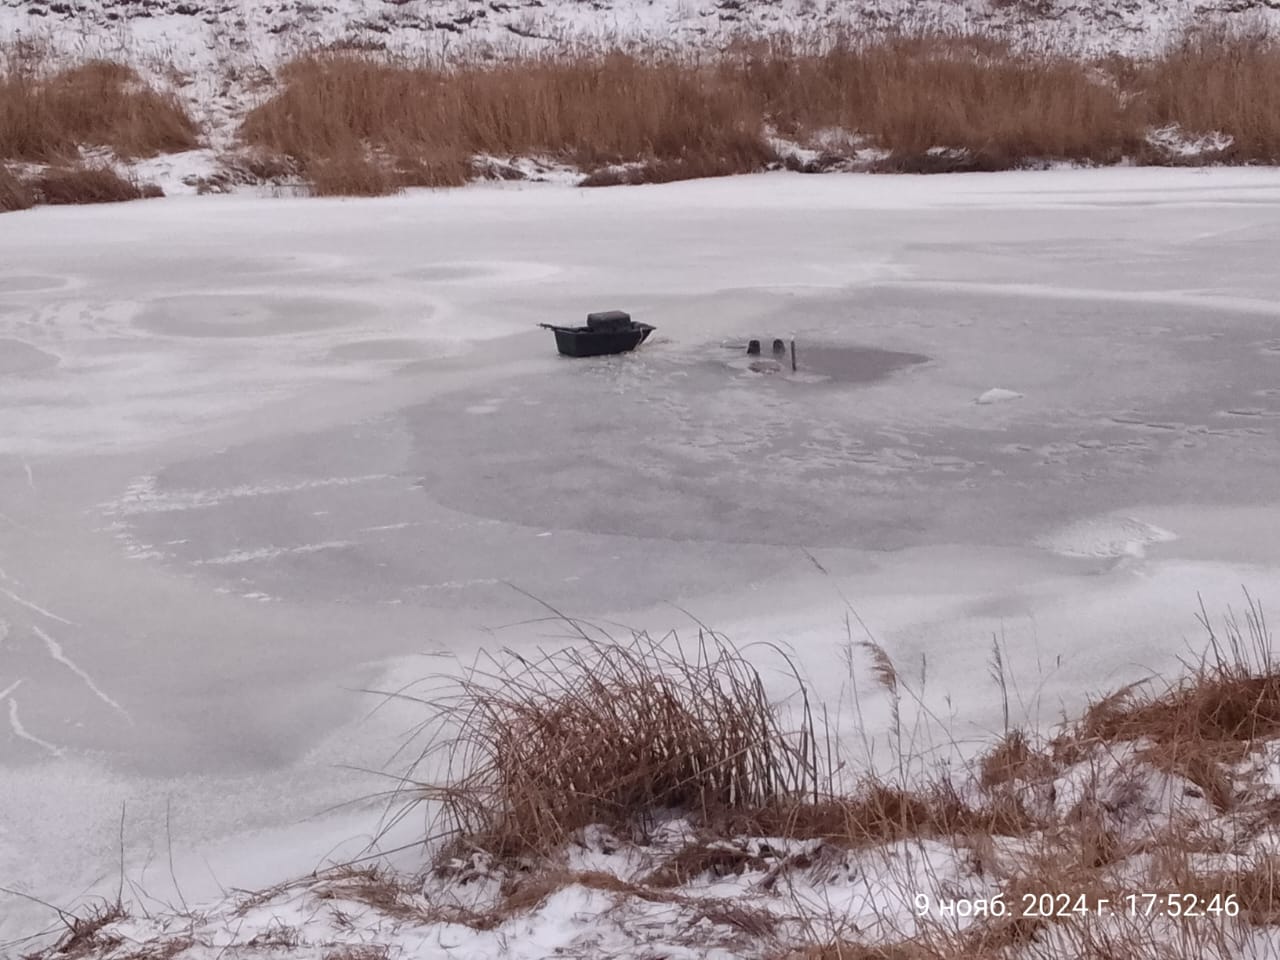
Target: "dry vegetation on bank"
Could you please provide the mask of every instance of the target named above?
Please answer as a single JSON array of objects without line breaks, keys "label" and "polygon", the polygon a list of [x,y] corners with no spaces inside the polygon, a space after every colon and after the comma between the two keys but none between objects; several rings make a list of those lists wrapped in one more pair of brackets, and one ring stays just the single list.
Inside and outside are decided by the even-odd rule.
[{"label": "dry vegetation on bank", "polygon": [[38,168],[34,173],[20,176],[0,166],[0,213],[26,209],[36,205],[75,205],[122,202],[164,196],[163,191],[155,184],[141,183],[123,175],[110,165],[100,162]]},{"label": "dry vegetation on bank", "polygon": [[28,183],[23,179],[10,172],[8,168],[0,164],[0,212],[10,212],[30,208],[34,203],[34,195]]},{"label": "dry vegetation on bank", "polygon": [[[528,156],[580,170],[585,186],[651,182],[747,172],[784,165],[807,170],[852,169],[923,173],[1010,169],[1063,161],[1083,164],[1280,163],[1280,40],[1203,31],[1153,59],[1108,58],[1090,63],[1050,52],[1027,52],[978,36],[843,37],[818,44],[793,38],[750,42],[715,55],[576,50],[512,60],[470,59],[446,65],[401,59],[370,50],[315,52],[279,68],[277,90],[244,116],[239,129],[244,151],[227,156],[227,174],[206,183],[212,190],[255,180],[255,169],[289,172],[322,196],[377,196],[410,186],[456,186],[482,175],[520,176],[511,160]],[[75,164],[82,147],[98,148],[123,161],[196,147],[200,130],[177,97],[144,83],[133,69],[97,59],[62,69],[33,47],[11,47],[0,60],[0,162],[14,164]],[[20,209],[41,194],[12,185],[19,168],[13,165],[0,185],[0,209]]]},{"label": "dry vegetation on bank", "polygon": [[[1109,57],[1092,63],[1049,52],[1022,51],[984,37],[928,34],[808,40],[781,37],[736,45],[718,54],[578,49],[508,60],[474,57],[449,64],[408,60],[369,50],[330,50],[303,56],[276,71],[277,87],[240,120],[241,151],[228,154],[226,175],[207,179],[208,190],[254,180],[253,169],[288,171],[321,195],[380,195],[409,186],[458,186],[478,176],[523,176],[512,161],[529,157],[581,171],[583,185],[654,182],[747,172],[781,166],[804,170],[853,169],[907,172],[998,170],[1060,162],[1089,164],[1280,163],[1280,42],[1268,36],[1201,31],[1150,60]],[[122,161],[196,147],[201,131],[177,97],[144,83],[132,68],[99,60],[61,69],[37,49],[17,47],[0,57],[0,161],[11,165],[6,182],[20,176],[16,164],[75,164],[81,148],[97,148]],[[0,186],[0,209],[18,209],[37,194]]]},{"label": "dry vegetation on bank", "polygon": [[[119,904],[97,904],[82,924],[68,919],[63,944],[42,956],[207,959],[233,948],[235,957],[342,956],[349,949],[395,957],[443,934],[462,953],[504,949],[518,957],[527,931],[562,925],[580,953],[608,939],[614,957],[712,955],[781,960],[1132,960],[1197,960],[1280,955],[1280,678],[1260,608],[1251,604],[1243,621],[1210,633],[1206,656],[1169,684],[1135,684],[1098,699],[1050,739],[1011,729],[962,768],[929,770],[915,756],[898,758],[906,776],[875,776],[818,719],[832,716],[809,700],[803,678],[789,673],[790,696],[766,695],[761,660],[791,668],[775,648],[741,651],[711,633],[684,647],[677,638],[589,639],[551,654],[504,654],[396,697],[428,712],[421,731],[430,734],[392,801],[392,820],[429,807],[434,859],[417,878],[357,863],[242,898],[212,911],[123,921]],[[919,697],[880,646],[851,643],[849,669],[870,672],[901,723]],[[942,903],[1003,902],[1003,914],[947,913]]]},{"label": "dry vegetation on bank", "polygon": [[[412,802],[436,803],[446,835],[452,837],[426,886],[427,901],[463,862],[502,881],[481,912],[449,914],[451,921],[493,926],[526,913],[572,883],[635,901],[679,906],[712,920],[745,956],[869,960],[1242,957],[1280,922],[1280,785],[1269,770],[1280,758],[1280,675],[1261,608],[1250,600],[1242,619],[1229,614],[1220,632],[1202,615],[1207,652],[1172,683],[1136,683],[1098,699],[1050,739],[1012,728],[961,770],[928,769],[917,757],[898,757],[896,778],[874,775],[828,727],[791,659],[773,648],[740,651],[715,634],[701,633],[694,644],[638,636],[625,643],[594,639],[537,658],[516,654],[490,659],[417,700],[428,708],[433,735],[411,770],[443,773],[441,782],[414,784]],[[891,705],[892,726],[901,725],[920,697],[881,646],[850,643],[848,669],[869,672]],[[913,909],[922,892],[935,904],[948,898],[1003,897],[1008,915],[956,919]],[[643,851],[642,866],[602,875],[562,859],[572,846]],[[1173,920],[1149,908],[1145,893],[1200,896],[1201,915]],[[664,845],[660,823],[673,807],[683,814],[689,830]],[[766,695],[761,662],[778,666],[790,693]],[[740,883],[734,914],[725,914],[725,883]],[[1053,894],[1056,905],[1044,916],[1042,894]],[[992,674],[1003,670],[996,648]]]},{"label": "dry vegetation on bank", "polygon": [[39,48],[19,45],[0,51],[0,211],[22,210],[38,203],[59,204],[115,202],[160,195],[157,188],[137,184],[102,161],[84,162],[82,149],[106,151],[122,162],[193,148],[198,144],[198,126],[176,98],[147,86],[131,67],[96,59],[59,70]]},{"label": "dry vegetation on bank", "polygon": [[[261,150],[293,158],[323,183],[322,193],[371,193],[406,186],[456,186],[474,176],[474,158],[542,156],[586,172],[588,184],[650,182],[755,171],[780,162],[820,169],[850,162],[881,171],[999,170],[1059,161],[1090,164],[1199,162],[1270,163],[1280,162],[1280,44],[1268,37],[1192,34],[1180,46],[1148,62],[1114,58],[1091,64],[1055,54],[1019,52],[1005,44],[976,37],[928,36],[838,40],[818,49],[795,40],[744,44],[713,57],[610,52],[561,54],[509,62],[470,62],[443,67],[402,61],[367,52],[330,52],[304,57],[280,70],[281,90],[245,118],[244,140]],[[1189,155],[1151,141],[1153,129],[1194,137],[1222,133],[1221,147]],[[773,135],[820,154],[799,162]]]},{"label": "dry vegetation on bank", "polygon": [[0,160],[39,163],[64,163],[76,160],[82,147],[106,147],[121,159],[142,158],[194,148],[198,141],[197,125],[174,96],[159,92],[141,81],[134,68],[97,59],[59,70],[41,50],[19,46],[0,52]]},{"label": "dry vegetation on bank", "polygon": [[164,195],[156,185],[140,184],[124,177],[107,165],[81,165],[69,167],[50,167],[30,179],[28,183],[36,202],[51,205],[109,203],[158,197]]}]

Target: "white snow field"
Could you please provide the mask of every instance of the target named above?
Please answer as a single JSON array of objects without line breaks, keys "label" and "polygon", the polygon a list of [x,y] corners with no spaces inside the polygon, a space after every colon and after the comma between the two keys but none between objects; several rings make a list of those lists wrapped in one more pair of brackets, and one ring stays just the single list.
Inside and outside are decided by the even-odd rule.
[{"label": "white snow field", "polygon": [[1001,36],[1018,45],[1091,53],[1152,52],[1176,40],[1189,25],[1218,25],[1244,29],[1275,28],[1280,16],[1272,0],[1053,0],[1033,4],[999,0],[669,0],[494,0],[405,0],[377,3],[366,0],[272,0],[81,0],[73,4],[31,0],[0,0],[0,31],[7,36],[38,39],[68,53],[105,53],[122,59],[169,62],[183,72],[212,77],[228,66],[243,70],[276,64],[303,49],[342,44],[411,55],[450,54],[468,47],[547,49],[573,43],[644,44],[683,49],[717,49],[734,37],[858,30],[933,29]]},{"label": "white snow field", "polygon": [[[557,643],[566,632],[532,598],[613,629],[691,630],[693,615],[743,644],[768,639],[791,645],[821,697],[840,698],[849,607],[912,678],[925,669],[924,697],[954,748],[980,741],[1003,722],[988,663],[994,634],[1016,683],[1013,720],[1050,724],[1093,694],[1174,666],[1201,641],[1194,612],[1280,599],[1280,273],[1280,170],[1109,170],[914,178],[780,175],[593,191],[509,184],[357,202],[195,196],[109,207],[42,209],[0,217],[0,888],[0,944],[51,926],[56,917],[21,894],[63,904],[121,880],[156,898],[197,900],[279,881],[358,850],[377,823],[377,806],[334,807],[386,785],[358,768],[381,768],[416,717],[406,706],[369,714],[382,690],[483,649]],[[659,328],[636,354],[580,362],[559,357],[539,323],[612,307]],[[746,338],[796,336],[799,370],[750,368],[740,350]],[[885,730],[869,676],[861,691],[868,739]]]}]

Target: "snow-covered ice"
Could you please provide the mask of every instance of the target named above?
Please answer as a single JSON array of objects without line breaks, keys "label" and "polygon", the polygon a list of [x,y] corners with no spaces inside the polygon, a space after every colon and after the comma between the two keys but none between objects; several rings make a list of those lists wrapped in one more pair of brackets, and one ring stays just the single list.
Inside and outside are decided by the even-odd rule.
[{"label": "snow-covered ice", "polygon": [[[1171,666],[1197,639],[1197,593],[1211,612],[1239,602],[1241,586],[1273,604],[1280,558],[1274,478],[1280,455],[1280,282],[1271,263],[1280,238],[1280,171],[1119,169],[919,178],[782,174],[595,192],[511,184],[363,201],[187,197],[101,208],[41,209],[0,218],[0,849],[0,885],[59,902],[116,880],[122,807],[129,873],[158,896],[169,888],[168,850],[187,898],[272,882],[359,847],[375,815],[334,806],[380,786],[351,767],[379,767],[415,719],[405,707],[373,713],[370,695],[483,645],[550,643],[562,632],[523,591],[578,617],[664,632],[697,617],[737,639],[789,642],[824,696],[841,695],[847,604],[911,676],[925,660],[924,701],[950,724],[951,747],[1000,726],[987,666],[994,634],[1004,649],[1019,714],[1048,723],[1091,693]],[[561,359],[536,324],[617,306],[659,329],[637,354],[584,362]],[[739,361],[745,338],[796,336],[800,370],[764,376]],[[0,898],[0,941],[46,924],[42,907]],[[974,404],[993,384],[1022,396],[1014,403]],[[864,714],[873,738],[883,718],[871,705]]]}]

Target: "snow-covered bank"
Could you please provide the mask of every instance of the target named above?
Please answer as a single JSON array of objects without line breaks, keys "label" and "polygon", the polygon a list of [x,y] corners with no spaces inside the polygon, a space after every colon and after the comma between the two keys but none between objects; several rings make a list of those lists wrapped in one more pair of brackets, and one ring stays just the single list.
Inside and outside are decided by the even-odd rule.
[{"label": "snow-covered bank", "polygon": [[857,0],[853,2],[678,0],[610,0],[586,5],[570,0],[513,0],[507,3],[443,0],[375,4],[362,0],[317,4],[287,0],[266,4],[240,0],[90,0],[72,5],[32,0],[5,0],[0,5],[0,34],[24,37],[51,37],[67,46],[164,59],[184,73],[214,75],[220,65],[239,65],[241,69],[271,67],[300,49],[343,43],[409,54],[450,52],[460,47],[521,46],[533,52],[553,46],[610,42],[717,49],[732,37],[854,29],[930,29],[985,32],[1030,45],[1088,52],[1150,53],[1175,38],[1186,26],[1217,22],[1253,26],[1276,24],[1276,8],[1263,0],[1245,0],[1227,5],[1210,0],[1143,0],[1136,2],[1061,0],[1032,4],[967,0],[955,3],[916,3],[905,0]]},{"label": "snow-covered bank", "polygon": [[[742,642],[788,640],[819,679],[839,655],[846,598],[909,675],[927,653],[929,703],[966,741],[998,727],[987,665],[994,631],[1045,721],[1097,691],[1171,665],[1194,636],[1197,591],[1213,613],[1238,602],[1242,583],[1271,606],[1280,559],[1274,506],[1277,282],[1270,260],[1280,236],[1280,175],[1275,170],[1111,170],[917,179],[779,175],[596,192],[516,185],[357,201],[191,197],[103,209],[35,209],[0,221],[0,630],[1,885],[61,903],[88,889],[115,891],[122,802],[130,877],[151,857],[145,887],[162,895],[169,808],[176,874],[187,898],[209,901],[224,887],[260,887],[313,869],[335,843],[368,834],[371,810],[309,820],[378,784],[338,765],[380,767],[414,715],[381,712],[361,723],[370,699],[354,691],[431,671],[421,654],[546,642],[559,626],[521,623],[544,613],[505,580],[571,613],[663,631],[685,623],[674,602]],[[658,326],[654,341],[627,358],[580,364],[560,360],[536,323],[617,305]],[[805,376],[762,377],[739,367],[728,341],[796,332]],[[11,896],[0,909],[2,940],[46,926],[45,909]],[[868,735],[883,734],[883,701],[867,702]],[[974,404],[993,387],[1023,394],[1014,403]]]},{"label": "snow-covered bank", "polygon": [[[792,958],[925,956],[935,960],[1155,957],[1195,960],[1276,957],[1276,742],[1280,724],[1280,688],[1261,608],[1252,602],[1218,629],[1206,615],[1208,657],[1165,688],[1148,684],[1111,690],[1049,740],[1006,726],[971,764],[949,768],[920,753],[913,716],[917,693],[880,646],[849,641],[845,663],[849,679],[865,668],[894,706],[893,734],[884,744],[897,761],[894,775],[878,780],[815,724],[828,711],[809,699],[793,725],[755,695],[763,674],[740,652],[704,632],[683,648],[673,639],[594,640],[549,656],[487,656],[477,673],[455,673],[459,698],[424,708],[445,730],[422,730],[451,757],[433,773],[413,764],[453,813],[427,821],[438,840],[416,865],[402,871],[362,859],[259,889],[192,903],[179,890],[167,901],[122,878],[115,897],[77,906],[53,946],[34,957],[360,957],[542,957],[554,955]],[[391,810],[422,793],[413,787],[389,799]]]}]

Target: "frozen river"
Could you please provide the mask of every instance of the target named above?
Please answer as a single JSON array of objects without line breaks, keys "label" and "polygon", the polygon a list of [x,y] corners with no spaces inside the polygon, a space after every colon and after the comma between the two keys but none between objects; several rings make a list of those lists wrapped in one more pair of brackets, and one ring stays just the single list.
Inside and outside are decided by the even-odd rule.
[{"label": "frozen river", "polygon": [[[197,198],[0,217],[0,885],[64,903],[100,880],[115,890],[123,808],[128,874],[147,892],[169,890],[168,852],[188,898],[307,870],[362,821],[325,810],[377,785],[343,765],[379,767],[407,721],[356,691],[438,668],[437,654],[550,641],[559,631],[529,594],[578,617],[666,632],[699,617],[741,640],[787,640],[813,676],[835,690],[847,602],[901,664],[928,658],[927,690],[963,740],[1001,722],[986,663],[995,634],[1022,682],[1014,712],[1048,722],[1092,693],[1170,666],[1197,643],[1197,593],[1212,613],[1240,603],[1242,586],[1267,603],[1280,597],[1280,273],[1280,171],[1112,170],[918,178],[775,175],[639,189],[485,188],[362,202]],[[536,324],[617,306],[659,329],[636,355],[585,361],[562,360]],[[799,372],[750,369],[740,347],[748,337],[797,337]],[[0,893],[0,943],[49,921],[35,904]]]}]

